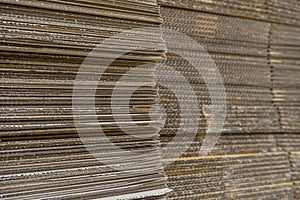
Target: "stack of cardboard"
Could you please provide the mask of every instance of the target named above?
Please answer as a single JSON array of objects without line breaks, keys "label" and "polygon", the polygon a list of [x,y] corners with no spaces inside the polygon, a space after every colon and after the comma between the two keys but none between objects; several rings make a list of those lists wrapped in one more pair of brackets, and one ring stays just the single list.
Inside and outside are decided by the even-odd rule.
[{"label": "stack of cardboard", "polygon": [[219,14],[223,14],[232,16],[255,19],[264,20],[268,19],[268,9],[267,5],[264,0],[250,0],[246,1],[232,0],[159,0],[160,4],[164,6],[180,8],[190,10],[195,10],[213,13]]},{"label": "stack of cardboard", "polygon": [[278,134],[274,135],[276,136],[277,149],[280,151],[290,152],[294,151],[300,151],[300,144],[299,146],[300,140],[300,134],[298,133],[280,133],[282,134]]},{"label": "stack of cardboard", "polygon": [[[299,0],[259,0],[242,1],[236,0],[159,0],[160,8],[156,0],[49,0],[45,1],[15,0],[2,0],[0,7],[1,39],[1,85],[0,148],[1,153],[0,176],[1,182],[0,197],[8,199],[165,199],[170,187],[169,199],[299,199],[300,181],[299,161],[300,143],[300,84],[300,45]],[[179,32],[193,39],[194,43],[167,35],[160,27]],[[169,67],[156,68],[157,61]],[[166,47],[172,43],[175,49],[169,48],[166,55]],[[194,47],[198,44],[204,48],[200,51]],[[226,107],[226,119],[222,119]]]},{"label": "stack of cardboard", "polygon": [[276,135],[277,141],[278,150],[281,151],[289,152],[291,171],[291,179],[293,182],[294,192],[295,198],[293,199],[299,199],[300,197],[300,144],[300,134],[298,133],[287,133],[283,134],[278,134]]},{"label": "stack of cardboard", "polygon": [[[271,78],[270,67],[267,59],[268,49],[269,23],[260,22],[246,19],[229,17],[186,10],[162,7],[163,27],[182,32],[194,39],[207,50],[219,71],[225,85],[227,102],[227,119],[224,126],[224,132],[258,132],[279,130],[277,112],[272,103],[271,82]],[[166,64],[170,65],[183,74],[186,78],[190,80],[197,77],[197,82],[193,83],[193,87],[199,99],[200,104],[203,108],[203,115],[209,115],[209,106],[211,103],[211,97],[208,91],[207,84],[202,77],[206,74],[201,74],[194,72],[188,62],[179,56],[172,55],[170,51]],[[197,63],[206,62],[205,58],[198,58]],[[182,51],[187,51],[183,48]],[[184,40],[182,45],[184,46]]]},{"label": "stack of cardboard", "polygon": [[292,179],[294,183],[294,189],[295,193],[294,195],[295,199],[300,199],[300,153],[299,151],[297,152],[291,152],[290,154],[291,166],[292,170],[291,168]]},{"label": "stack of cardboard", "polygon": [[299,132],[300,124],[300,94],[299,90],[300,84],[299,82],[300,78],[300,37],[299,39],[300,32],[300,28],[292,26],[287,25],[273,24],[272,27],[271,45],[270,50],[270,60],[272,68],[272,77],[273,83],[274,101],[280,114],[280,118],[282,129],[287,132],[291,131],[295,132]]},{"label": "stack of cardboard", "polygon": [[[120,92],[116,96],[117,101],[122,101],[129,87],[139,86],[139,81],[145,81],[149,84],[140,88],[134,92],[129,106],[130,112],[139,126],[124,117],[123,122],[130,131],[130,135],[120,129],[112,115],[111,97],[115,84],[128,70],[140,65],[154,63],[164,58],[164,44],[160,32],[147,32],[137,31],[130,34],[124,34],[107,45],[102,47],[90,59],[83,61],[89,52],[106,38],[127,29],[143,27],[159,28],[161,23],[158,4],[155,0],[86,1],[78,0],[63,1],[59,0],[44,1],[14,0],[3,0],[0,5],[1,41],[1,115],[0,120],[1,154],[0,175],[1,179],[0,196],[6,199],[109,199],[162,198],[167,191],[160,158],[158,134],[152,131],[157,129],[157,123],[149,117],[148,111],[157,99],[154,75],[155,65],[149,65],[139,68],[126,84],[121,85]],[[129,49],[127,53],[118,58],[108,67],[100,61],[112,59],[121,49]],[[77,126],[73,120],[74,112],[77,117]],[[75,82],[76,76],[82,75],[79,82]],[[119,112],[114,114],[122,117],[125,113]],[[78,132],[85,138],[83,142],[79,137]],[[74,103],[74,92],[81,95],[75,96],[75,108]],[[79,69],[83,62],[85,70]],[[131,157],[127,156],[126,152],[132,152]],[[100,128],[105,133],[100,136]],[[150,124],[146,128],[143,124]]]},{"label": "stack of cardboard", "polygon": [[[277,23],[273,23],[272,26],[270,46],[270,61],[272,68],[272,78],[273,84],[274,102],[278,110],[280,117],[281,130],[285,133],[276,135],[279,150],[289,152],[290,156],[291,169],[292,173],[291,175],[294,185],[295,199],[300,199],[299,193],[300,189],[299,184],[299,168],[300,136],[299,132],[300,124],[300,92],[299,90],[300,86],[299,82],[300,78],[300,26],[295,26],[279,24],[278,23],[283,22],[287,23],[293,21],[289,18],[295,18],[297,15],[293,13],[288,19],[279,15],[276,19]],[[295,8],[300,5],[300,3],[294,4]]]},{"label": "stack of cardboard", "polygon": [[[236,198],[240,199],[249,198],[288,198],[292,196],[292,183],[289,176],[289,162],[287,154],[283,152],[262,153],[276,151],[276,137],[268,133],[280,131],[279,118],[276,108],[273,104],[271,73],[268,58],[268,52],[270,28],[270,23],[248,19],[212,14],[167,6],[163,4],[161,11],[163,19],[163,28],[171,29],[186,34],[202,45],[212,58],[192,56],[198,54],[184,41],[175,41],[181,44],[180,55],[174,53],[168,48],[167,59],[164,63],[180,72],[181,76],[173,76],[172,81],[183,94],[186,89],[182,81],[182,75],[187,79],[195,92],[200,106],[198,134],[193,138],[187,141],[193,140],[189,149],[178,159],[168,154],[164,161],[168,163],[173,159],[174,163],[166,167],[165,171],[168,177],[168,186],[174,190],[169,196],[170,199],[207,199],[222,198],[229,199]],[[203,140],[211,122],[220,120],[213,119],[210,108],[212,104],[208,83],[203,80],[207,74],[200,74],[182,55],[189,55],[204,68],[210,69],[214,67],[207,64],[210,58],[214,61],[223,79],[226,92],[227,115],[221,137],[215,138],[218,142],[208,157],[201,157],[201,148],[203,148]],[[159,92],[161,99],[160,103],[167,109],[166,124],[161,133],[162,146],[171,146],[174,150],[174,154],[180,149],[185,147],[185,140],[176,145],[173,141],[175,136],[178,132],[180,121],[187,121],[180,111],[180,102],[169,88],[161,88]],[[193,96],[186,95],[186,100],[190,102]],[[166,71],[161,77],[170,78]],[[185,138],[195,136],[186,132]],[[218,98],[222,99],[222,93],[216,94]],[[198,124],[190,124],[191,128]]]},{"label": "stack of cardboard", "polygon": [[298,0],[288,0],[284,1],[278,0],[269,0],[265,2],[268,9],[268,19],[273,22],[275,23],[292,25],[293,26],[300,26],[300,11],[299,13],[300,8],[300,4]]},{"label": "stack of cardboard", "polygon": [[204,158],[198,157],[180,158],[172,165],[170,165],[165,169],[169,180],[168,186],[174,190],[174,191],[169,194],[169,199],[260,199],[291,199],[293,196],[292,183],[290,180],[290,173],[288,155],[285,153],[263,153],[259,154],[241,154],[222,156],[208,156]]}]

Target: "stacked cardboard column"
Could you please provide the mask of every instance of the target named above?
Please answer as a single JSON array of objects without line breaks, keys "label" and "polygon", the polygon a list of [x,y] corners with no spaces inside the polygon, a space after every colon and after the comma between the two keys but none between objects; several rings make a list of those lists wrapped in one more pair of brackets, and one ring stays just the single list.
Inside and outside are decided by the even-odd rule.
[{"label": "stacked cardboard column", "polygon": [[275,24],[275,22],[272,26],[272,32],[270,52],[270,59],[272,67],[272,77],[273,83],[274,101],[280,114],[281,125],[283,130],[288,132],[289,131],[299,132],[300,124],[300,95],[299,91],[300,83],[299,84],[300,76],[300,57],[299,53],[300,49],[300,28],[294,26]]},{"label": "stacked cardboard column", "polygon": [[298,133],[287,133],[283,134],[278,134],[276,135],[278,150],[280,151],[284,151],[289,153],[291,170],[291,180],[293,181],[294,193],[294,199],[299,199],[300,197],[300,148],[300,144],[299,146],[300,140],[300,134]]},{"label": "stacked cardboard column", "polygon": [[[223,132],[233,133],[262,132],[278,131],[279,127],[277,111],[272,103],[271,82],[271,73],[267,58],[269,24],[246,19],[235,18],[181,9],[162,7],[163,27],[182,32],[191,37],[201,44],[211,56],[211,58],[206,58],[214,61],[223,80],[226,92],[227,106],[227,118],[225,122]],[[190,80],[192,86],[196,93],[206,120],[210,118],[209,107],[211,104],[211,98],[206,83],[203,78],[206,74],[201,74],[194,69],[185,59],[168,52],[168,57],[165,63],[173,67],[182,73],[186,78]],[[207,122],[201,120],[200,128],[203,134],[207,128]],[[198,58],[198,62],[206,62],[202,58]],[[180,51],[189,51],[187,46]],[[164,90],[161,90],[160,95],[165,95]],[[162,102],[163,106],[168,103]],[[184,40],[181,45],[184,46]],[[178,79],[179,83],[182,80]],[[166,98],[161,98],[165,101]]]},{"label": "stacked cardboard column", "polygon": [[[121,48],[134,49],[134,45],[145,44],[145,46],[138,46],[139,50],[130,52],[118,58],[109,66],[96,62],[86,62],[87,70],[81,73],[88,79],[81,79],[77,88],[73,88],[80,67],[88,53],[106,38],[127,29],[145,27],[160,28],[159,8],[155,0],[88,1],[74,0],[70,1],[50,0],[52,1],[4,0],[0,4],[1,42],[1,89],[0,146],[1,153],[0,170],[0,197],[7,199],[108,199],[162,198],[167,193],[160,157],[158,133],[152,134],[157,128],[157,123],[149,118],[148,111],[157,99],[154,77],[154,65],[145,65],[137,70],[129,82],[121,86],[121,92],[116,97],[118,101],[122,101],[122,94],[127,92],[129,86],[138,86],[140,80],[150,83],[136,90],[132,97],[129,109],[139,127],[124,118],[122,122],[131,130],[132,136],[119,129],[113,118],[110,102],[115,83],[129,70],[139,65],[155,63],[164,57],[164,44],[160,32],[138,32],[118,38],[118,42],[101,48],[102,52],[99,57],[103,59],[112,59]],[[89,143],[84,143],[80,140],[72,115],[79,112],[82,120],[79,127]],[[72,103],[73,89],[81,91],[82,96],[76,100],[77,106],[75,112]],[[94,85],[90,84],[93,80],[100,81],[96,85],[94,97],[89,95]],[[132,157],[127,157],[117,152],[138,152]],[[86,109],[86,101],[94,103],[94,109]],[[110,148],[107,141],[118,147],[119,151]],[[97,134],[101,128],[105,134],[101,139]],[[95,147],[91,155],[87,147]],[[120,48],[120,43],[132,46]],[[98,123],[92,122],[93,117],[98,118]],[[102,74],[98,73],[100,69],[106,70]],[[142,124],[150,124],[147,129]],[[150,49],[145,43],[151,43]],[[134,137],[138,134],[145,137]],[[123,113],[117,113],[120,117]],[[81,110],[80,101],[83,105]]]},{"label": "stacked cardboard column", "polygon": [[[299,132],[300,124],[300,95],[299,91],[300,69],[300,38],[299,15],[299,11],[295,10],[300,4],[295,2],[289,1],[285,2],[285,4],[278,2],[270,1],[273,3],[271,7],[273,11],[278,11],[282,6],[284,11],[275,16],[271,15],[272,19],[276,22],[272,24],[270,47],[270,61],[272,69],[272,78],[273,84],[274,102],[277,107],[280,118],[281,129],[286,134],[279,134],[276,136],[278,143],[278,148],[282,149],[290,154],[290,159],[292,175],[292,180],[294,184],[295,199],[299,199],[299,166],[300,136]],[[280,23],[286,23],[284,24],[278,24]]]},{"label": "stacked cardboard column", "polygon": [[[171,66],[185,76],[190,82],[197,95],[202,111],[199,115],[203,117],[199,121],[198,133],[189,149],[171,165],[167,166],[165,170],[168,177],[168,186],[174,190],[169,196],[170,199],[269,199],[293,199],[293,184],[288,153],[278,147],[278,137],[281,131],[280,116],[277,107],[274,103],[273,82],[270,61],[270,41],[271,25],[267,13],[267,5],[262,2],[252,2],[253,6],[247,5],[241,6],[242,2],[234,4],[239,12],[225,13],[232,8],[231,1],[225,1],[223,8],[215,9],[218,1],[160,1],[162,6],[163,27],[179,31],[191,37],[204,46],[211,56],[224,80],[227,102],[227,115],[223,130],[213,151],[206,157],[198,157],[210,119],[210,112],[211,98],[202,74],[197,73],[188,61],[178,55],[168,52],[165,64]],[[180,119],[180,112],[176,113],[173,108],[174,113],[167,116],[167,124],[161,132],[162,139],[162,145],[170,145],[174,136],[178,130],[178,123]],[[164,88],[160,92],[162,106],[171,105],[179,109],[179,103],[174,95],[167,95],[172,92]],[[188,52],[192,55],[191,49],[182,42],[182,52]],[[180,85],[182,77],[174,77],[173,81]],[[182,148],[183,144],[176,146],[173,150]],[[220,15],[211,13],[227,14],[231,16]],[[201,57],[198,63],[205,62]],[[166,158],[165,162],[170,162],[170,158]],[[246,11],[252,10],[252,14]]]},{"label": "stacked cardboard column", "polygon": [[295,193],[294,195],[295,199],[299,199],[300,197],[300,153],[299,151],[297,152],[291,152],[290,155],[292,175],[292,179],[294,183],[294,189]]}]

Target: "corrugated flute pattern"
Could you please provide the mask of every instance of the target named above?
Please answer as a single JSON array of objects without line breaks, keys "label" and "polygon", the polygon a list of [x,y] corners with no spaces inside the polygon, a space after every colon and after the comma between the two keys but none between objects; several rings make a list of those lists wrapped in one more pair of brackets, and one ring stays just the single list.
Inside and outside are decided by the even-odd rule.
[{"label": "corrugated flute pattern", "polygon": [[292,183],[290,180],[290,165],[287,153],[279,153],[240,154],[224,156],[208,156],[203,158],[199,157],[182,158],[178,159],[174,164],[169,166],[165,169],[169,181],[168,186],[174,190],[169,194],[168,199],[260,199],[291,199],[293,196]]},{"label": "corrugated flute pattern", "polygon": [[281,127],[284,131],[288,132],[292,131],[295,132],[299,132],[300,124],[300,93],[299,89],[300,85],[299,81],[300,79],[300,36],[300,28],[286,25],[276,24],[272,24],[272,32],[270,46],[270,58],[272,69],[273,90],[274,96],[274,102],[278,108],[280,115]]},{"label": "corrugated flute pattern", "polygon": [[[1,82],[0,87],[1,99],[0,136],[1,140],[0,183],[0,197],[7,199],[120,199],[134,199],[138,198],[161,199],[167,191],[160,158],[158,133],[152,134],[158,125],[149,117],[148,110],[157,100],[154,78],[154,65],[148,65],[136,71],[130,82],[121,86],[120,90],[126,93],[128,87],[138,85],[139,80],[147,81],[150,85],[141,87],[133,94],[130,105],[130,112],[141,125],[136,127],[124,118],[124,122],[133,135],[128,135],[118,127],[112,116],[110,101],[114,85],[128,70],[140,65],[155,63],[164,57],[164,44],[160,32],[139,32],[118,38],[118,42],[101,48],[105,52],[104,59],[113,58],[120,48],[119,43],[130,45],[133,50],[135,45],[146,44],[135,41],[144,41],[150,43],[151,48],[144,46],[137,47],[147,49],[129,52],[115,60],[109,67],[95,61],[86,63],[88,71],[82,72],[88,79],[80,79],[79,88],[74,88],[82,93],[77,103],[82,103],[82,109],[75,111],[80,113],[80,127],[89,141],[88,148],[95,147],[92,154],[86,149],[87,143],[83,144],[78,135],[73,119],[72,94],[76,76],[83,61],[90,51],[105,39],[117,33],[131,28],[148,27],[159,28],[161,23],[158,4],[155,0],[86,1],[78,0],[63,1],[57,0],[44,1],[14,0],[3,0],[0,5],[1,41]],[[136,152],[135,156],[127,157],[111,149],[107,142],[108,140],[120,149]],[[100,127],[94,123],[91,115],[95,116],[106,135],[102,138],[96,138]],[[94,103],[90,92],[93,88],[92,79],[97,81]],[[87,109],[84,104],[87,100],[95,104],[95,110]],[[116,98],[121,101],[123,97],[121,91]],[[142,134],[147,137],[134,137],[135,134]],[[98,73],[100,69],[105,70],[103,75]],[[143,124],[151,124],[147,129]]]},{"label": "corrugated flute pattern", "polygon": [[[274,102],[278,110],[280,117],[281,130],[286,134],[278,134],[277,136],[278,147],[284,151],[289,152],[292,172],[292,178],[294,185],[295,199],[300,199],[299,175],[300,177],[299,164],[300,138],[299,130],[300,126],[300,83],[299,85],[300,75],[300,26],[293,26],[274,23],[272,25],[270,41],[270,61],[272,72],[273,91],[274,97]],[[295,9],[300,6],[300,2],[296,3],[291,3],[291,1],[287,1],[286,4],[280,4],[286,8],[284,12],[277,16],[276,20],[280,22],[294,19],[296,25],[299,25],[299,21],[294,18],[299,18],[299,8],[298,13]],[[291,8],[293,11],[289,13],[289,17],[283,17],[282,15],[287,16],[287,11],[290,11]]]},{"label": "corrugated flute pattern", "polygon": [[[297,176],[298,170],[296,155],[299,150],[299,130],[298,95],[300,88],[298,83],[299,77],[297,58],[300,51],[298,47],[299,33],[298,20],[299,12],[299,1],[230,1],[159,0],[162,7],[163,27],[179,31],[191,37],[204,46],[211,56],[224,80],[227,102],[227,115],[223,130],[212,152],[206,157],[199,157],[199,152],[202,147],[205,133],[209,128],[210,106],[210,95],[202,74],[196,73],[191,64],[178,55],[168,51],[166,64],[181,72],[190,82],[198,97],[198,101],[202,109],[200,115],[198,132],[189,150],[173,163],[165,168],[168,179],[168,185],[173,190],[168,199],[298,199],[299,187]],[[163,145],[169,145],[177,131],[181,117],[179,111],[167,115],[167,124],[161,132]],[[169,95],[170,91],[165,88],[160,91],[162,105],[177,104],[176,109],[180,108],[175,96]],[[183,44],[180,51],[197,55]],[[182,77],[174,77],[173,81],[180,85]],[[174,146],[174,151],[183,147],[183,145]],[[203,58],[199,58],[199,63],[203,62]],[[170,158],[164,160],[169,163]]]},{"label": "corrugated flute pattern", "polygon": [[[168,192],[171,199],[300,199],[300,190],[300,108],[300,19],[300,0],[251,0],[247,1],[233,0],[158,0],[162,6],[161,13],[156,0],[2,0],[0,6],[1,40],[0,71],[1,75],[0,132],[0,198],[10,199],[165,199]],[[185,40],[170,39],[161,27],[179,32],[191,38],[204,47],[203,55]],[[223,129],[216,130],[222,120],[213,118],[215,110],[220,113],[225,96],[227,111]],[[222,91],[221,86],[225,87],[225,92],[211,92],[206,79],[216,72],[214,63],[222,78],[222,86],[218,80],[211,79],[215,91]],[[175,44],[176,53],[170,47],[165,58],[166,48],[170,43]],[[153,64],[160,62],[170,68],[158,68]],[[158,103],[166,112],[162,119],[158,107]],[[175,85],[169,88],[159,83],[164,81]],[[204,150],[212,147],[207,156],[202,156]],[[194,67],[194,62],[203,67],[200,71]],[[134,30],[121,34],[117,34],[128,29]],[[211,136],[211,141],[207,143],[207,136]],[[166,121],[161,130],[161,121]],[[176,139],[179,133],[182,139]],[[195,110],[188,110],[186,105]]]},{"label": "corrugated flute pattern", "polygon": [[278,24],[286,24],[294,26],[300,26],[300,11],[299,13],[300,8],[300,4],[298,0],[288,0],[284,1],[278,0],[269,0],[264,2],[266,3],[268,9],[269,19],[270,21],[275,23]]},{"label": "corrugated flute pattern", "polygon": [[159,0],[160,3],[165,6],[172,6],[180,8],[188,9],[192,10],[205,11],[218,14],[223,14],[240,17],[244,17],[248,18],[264,20],[268,19],[268,11],[267,6],[264,0],[250,0],[246,1],[232,0]]},{"label": "corrugated flute pattern", "polygon": [[284,1],[280,0],[249,0],[245,1],[233,0],[159,0],[160,3],[165,6],[169,6],[193,10],[203,11],[212,13],[228,15],[237,17],[242,18],[248,18],[262,21],[278,23],[282,24],[295,25],[299,26],[300,24],[299,20],[300,16],[299,9],[300,9],[298,0],[288,0]]},{"label": "corrugated flute pattern", "polygon": [[[290,169],[287,153],[281,152],[266,154],[261,152],[270,152],[276,150],[276,140],[274,135],[261,133],[277,132],[280,128],[277,110],[273,104],[273,97],[271,91],[272,86],[270,66],[268,62],[268,53],[270,24],[265,22],[186,10],[175,8],[162,7],[163,27],[181,32],[193,38],[207,50],[216,64],[224,80],[227,100],[227,115],[221,137],[209,157],[199,158],[199,153],[205,133],[208,128],[208,121],[210,116],[209,107],[211,103],[207,85],[203,79],[204,74],[200,74],[183,58],[168,51],[165,63],[183,74],[190,82],[197,95],[198,101],[202,108],[201,118],[197,135],[189,150],[185,152],[181,158],[171,165],[164,168],[169,179],[168,186],[175,190],[169,195],[169,199],[190,199],[197,198],[254,199],[259,197],[265,199],[273,197],[284,199],[292,196],[292,184],[289,177]],[[171,93],[165,87],[160,90],[161,104],[166,107],[172,104],[174,113],[167,116],[167,123],[161,132],[162,145],[168,145],[178,130],[177,123],[181,120],[180,111],[176,113],[174,108],[181,107],[173,105],[176,101],[176,97],[167,94]],[[181,51],[188,52],[192,55],[192,51],[183,42]],[[173,77],[174,82],[180,85],[182,77]],[[180,149],[184,144],[173,148]],[[203,58],[199,58],[199,62],[203,62]],[[170,157],[165,159],[169,161]]]},{"label": "corrugated flute pattern", "polygon": [[[162,7],[163,27],[175,30],[184,33],[193,38],[203,46],[211,56],[224,80],[227,100],[227,119],[225,123],[223,132],[257,132],[277,130],[279,127],[277,113],[272,103],[272,95],[270,90],[272,86],[270,68],[268,64],[267,57],[268,40],[270,24],[246,19],[229,17],[192,11]],[[198,96],[198,100],[203,108],[203,113],[208,120],[210,114],[209,107],[211,105],[210,96],[208,92],[207,86],[200,74],[195,73],[189,63],[179,56],[169,54],[166,63],[182,73],[192,82],[192,78],[197,77],[197,81],[192,85]],[[182,51],[193,53],[188,51],[188,47],[183,47]],[[199,58],[198,63],[203,62],[203,58]]]},{"label": "corrugated flute pattern", "polygon": [[295,199],[300,199],[300,153],[299,151],[297,152],[291,152],[290,155],[292,171],[292,180],[294,181]]}]

